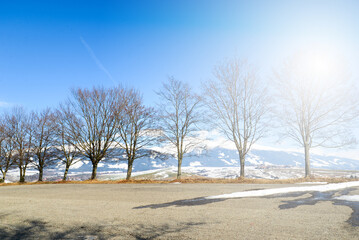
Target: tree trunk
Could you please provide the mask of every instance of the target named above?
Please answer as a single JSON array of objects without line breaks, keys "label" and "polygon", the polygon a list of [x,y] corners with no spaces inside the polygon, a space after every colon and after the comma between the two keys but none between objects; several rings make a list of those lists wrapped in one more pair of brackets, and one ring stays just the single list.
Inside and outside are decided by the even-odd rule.
[{"label": "tree trunk", "polygon": [[128,160],[128,164],[127,175],[126,180],[130,180],[131,175],[132,171],[133,164],[133,160]]},{"label": "tree trunk", "polygon": [[181,173],[182,158],[183,158],[182,155],[179,154],[178,157],[178,166],[177,179],[181,179],[182,171]]},{"label": "tree trunk", "polygon": [[25,174],[23,172],[23,168],[22,167],[18,168],[20,169],[20,181],[19,179],[20,183],[24,183],[25,181]]},{"label": "tree trunk", "polygon": [[305,178],[307,178],[311,177],[310,168],[310,149],[308,145],[305,145]]},{"label": "tree trunk", "polygon": [[96,179],[97,173],[97,168],[98,162],[92,162],[93,164],[92,176],[91,176],[90,180],[92,180]]},{"label": "tree trunk", "polygon": [[43,168],[41,168],[43,167],[39,168],[39,174],[38,181],[41,182],[43,181]]},{"label": "tree trunk", "polygon": [[245,164],[245,157],[244,155],[240,153],[239,155],[240,161],[240,178],[244,178],[245,176],[245,170],[244,172]]},{"label": "tree trunk", "polygon": [[2,173],[3,176],[2,179],[4,183],[5,181],[7,171],[3,172]]},{"label": "tree trunk", "polygon": [[65,181],[67,180],[67,175],[69,170],[69,166],[67,163],[66,166],[63,178],[62,180]]},{"label": "tree trunk", "polygon": [[20,183],[24,183],[25,181],[25,177],[24,176],[20,176]]}]

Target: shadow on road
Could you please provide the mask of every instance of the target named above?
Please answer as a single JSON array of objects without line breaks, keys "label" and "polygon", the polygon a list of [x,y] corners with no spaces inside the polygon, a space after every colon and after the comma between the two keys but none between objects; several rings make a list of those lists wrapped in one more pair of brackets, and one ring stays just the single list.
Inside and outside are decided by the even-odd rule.
[{"label": "shadow on road", "polygon": [[21,223],[15,224],[4,224],[5,220],[4,219],[5,215],[0,215],[0,240],[7,240],[32,239],[43,239],[68,240],[72,239],[77,240],[98,240],[114,238],[119,239],[135,239],[142,240],[149,239],[149,240],[158,238],[167,234],[174,234],[189,230],[190,228],[204,224],[205,223],[197,222],[177,223],[174,225],[165,224],[161,225],[145,225],[141,224],[128,226],[121,225],[121,226],[108,225],[92,226],[77,226],[66,229],[62,229],[62,227],[55,227],[43,221],[37,220],[25,220]]},{"label": "shadow on road", "polygon": [[[342,189],[344,190],[325,192],[302,192],[283,194],[277,194],[270,196],[266,196],[262,198],[284,198],[293,197],[297,198],[306,194],[310,194],[313,196],[306,198],[300,198],[288,201],[282,201],[283,204],[278,206],[281,210],[293,208],[303,205],[314,205],[322,201],[329,201],[336,205],[347,206],[351,208],[353,212],[347,222],[353,226],[359,226],[359,203],[355,202],[340,200],[336,199],[334,195],[339,196],[348,195],[352,191],[357,189],[354,188]],[[174,206],[178,207],[203,205],[218,202],[222,202],[228,199],[207,199],[204,197],[200,197],[198,198],[178,200],[170,202],[157,204],[153,204],[135,207],[132,209],[141,209],[148,208],[153,209],[164,208]],[[230,199],[236,199],[235,197]]]},{"label": "shadow on road", "polygon": [[153,209],[164,208],[172,206],[180,207],[187,206],[193,206],[209,204],[211,203],[224,201],[227,199],[207,199],[203,197],[199,197],[201,198],[194,198],[190,199],[178,200],[171,202],[166,203],[154,204],[147,205],[135,207],[132,209],[138,209],[149,208]]},{"label": "shadow on road", "polygon": [[[55,229],[54,227],[50,227],[46,222],[38,220],[25,220],[20,224],[13,225],[5,224],[0,224],[0,239],[7,240],[32,239],[83,239],[90,240],[107,239],[101,233],[99,229],[82,226],[80,227],[76,227],[64,230]],[[5,222],[1,219],[0,217],[1,222]]]},{"label": "shadow on road", "polygon": [[[285,204],[279,205],[279,209],[286,209],[295,208],[302,205],[314,205],[322,201],[329,201],[336,205],[346,206],[350,207],[353,211],[350,218],[346,221],[353,226],[359,226],[359,205],[356,201],[351,201],[339,200],[334,197],[339,196],[348,195],[352,191],[357,190],[354,188],[342,189],[344,190],[325,192],[308,192],[312,196],[305,198],[301,198],[288,201],[281,201]],[[293,197],[289,194],[282,194],[272,197]],[[305,193],[301,194],[304,195]]]},{"label": "shadow on road", "polygon": [[130,235],[136,239],[139,240],[150,240],[155,239],[162,236],[166,234],[179,233],[183,231],[189,230],[190,228],[201,225],[204,225],[204,223],[195,223],[191,222],[189,223],[180,223],[176,225],[176,227],[171,226],[167,224],[160,226],[150,226],[144,225],[142,224],[137,226],[135,230]]}]

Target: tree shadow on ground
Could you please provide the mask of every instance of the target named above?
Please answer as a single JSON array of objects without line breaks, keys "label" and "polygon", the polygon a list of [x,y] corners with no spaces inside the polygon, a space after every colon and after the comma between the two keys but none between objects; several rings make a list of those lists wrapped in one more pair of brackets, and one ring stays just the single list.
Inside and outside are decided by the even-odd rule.
[{"label": "tree shadow on ground", "polygon": [[5,240],[33,239],[72,239],[95,240],[106,239],[97,228],[82,226],[63,230],[59,230],[45,222],[40,220],[24,220],[23,222],[15,224],[0,224],[0,239]]},{"label": "tree shadow on ground", "polygon": [[132,208],[134,209],[138,209],[149,208],[153,209],[164,208],[172,206],[180,207],[187,206],[191,206],[204,205],[212,203],[225,201],[227,199],[208,199],[204,197],[198,197],[200,198],[196,198],[188,199],[178,200],[166,203],[155,204],[145,205]]},{"label": "tree shadow on ground", "polygon": [[128,226],[122,225],[103,225],[95,226],[85,225],[67,228],[52,226],[50,224],[40,220],[25,220],[20,223],[14,224],[4,224],[4,215],[0,215],[0,240],[16,240],[23,239],[27,240],[38,239],[71,240],[69,239],[78,240],[98,240],[115,238],[116,239],[136,239],[141,240],[148,239],[152,240],[168,234],[178,236],[183,231],[189,230],[190,228],[205,224],[200,222],[193,222],[177,223],[174,225],[165,224],[159,225],[145,225],[141,224]]},{"label": "tree shadow on ground", "polygon": [[[303,205],[314,205],[320,202],[325,201],[329,201],[336,205],[346,206],[350,207],[353,211],[350,218],[346,221],[351,225],[356,227],[359,226],[359,204],[354,201],[337,200],[334,195],[340,196],[347,195],[354,190],[357,190],[354,188],[348,188],[343,190],[324,192],[297,192],[291,193],[277,194],[269,196],[261,197],[264,198],[284,198],[293,197],[298,199],[286,201],[282,201],[283,204],[278,206],[281,210],[293,208]],[[178,207],[191,206],[203,205],[228,200],[226,199],[208,199],[204,197],[200,197],[198,198],[186,199],[169,202],[165,203],[145,205],[132,208],[135,209],[141,209],[148,208],[153,209],[164,208],[174,206]],[[311,194],[311,196],[306,198],[297,198],[306,194]],[[230,198],[233,199],[239,199],[237,198]]]},{"label": "tree shadow on ground", "polygon": [[[142,224],[137,226],[135,230],[131,233],[129,234],[133,237],[138,240],[150,240],[158,238],[167,234],[177,234],[188,230],[193,227],[204,225],[204,223],[198,223],[190,222],[188,223],[177,223],[176,226],[171,226],[167,224],[166,224],[159,226],[150,226],[144,225]],[[173,236],[168,236],[169,239],[174,239],[179,237],[177,236],[179,235],[175,236],[171,235]]]},{"label": "tree shadow on ground", "polygon": [[346,221],[351,225],[356,227],[359,226],[359,204],[354,201],[348,201],[336,199],[335,196],[340,196],[347,195],[351,192],[357,189],[354,188],[348,188],[343,190],[324,192],[307,192],[288,194],[280,194],[271,196],[266,198],[290,197],[298,197],[308,193],[312,196],[306,198],[302,198],[286,201],[282,201],[283,204],[279,205],[279,209],[289,209],[304,205],[314,205],[320,202],[327,201],[331,202],[335,205],[347,206],[351,208],[353,211],[350,218]]}]

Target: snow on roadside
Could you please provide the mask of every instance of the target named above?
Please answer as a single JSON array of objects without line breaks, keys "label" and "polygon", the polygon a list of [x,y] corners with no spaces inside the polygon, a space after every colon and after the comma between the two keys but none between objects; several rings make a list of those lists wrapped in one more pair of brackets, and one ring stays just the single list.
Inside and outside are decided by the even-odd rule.
[{"label": "snow on roadside", "polygon": [[236,198],[255,197],[259,197],[277,194],[281,194],[297,192],[312,192],[310,191],[322,192],[338,190],[351,187],[358,187],[359,185],[359,181],[354,181],[356,182],[350,182],[331,184],[315,186],[298,187],[294,187],[278,188],[272,189],[256,190],[241,192],[237,192],[229,194],[225,194],[221,195],[213,196],[206,197],[206,199],[219,199]]},{"label": "snow on roadside", "polygon": [[326,182],[303,182],[299,183],[296,184],[313,184],[317,185],[322,184],[329,184]]},{"label": "snow on roadside", "polygon": [[359,202],[359,195],[345,195],[341,196],[334,198],[338,200],[351,201],[355,201]]}]

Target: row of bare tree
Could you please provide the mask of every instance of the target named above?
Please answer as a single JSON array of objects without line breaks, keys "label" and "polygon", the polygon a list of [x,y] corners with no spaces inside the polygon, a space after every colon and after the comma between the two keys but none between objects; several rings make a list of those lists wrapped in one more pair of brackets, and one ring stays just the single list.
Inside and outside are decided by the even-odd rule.
[{"label": "row of bare tree", "polygon": [[149,154],[148,147],[163,141],[172,145],[178,161],[177,179],[181,177],[181,166],[184,155],[200,145],[197,132],[207,123],[219,130],[237,147],[241,169],[240,176],[244,177],[245,159],[254,144],[265,135],[272,126],[277,127],[276,132],[283,132],[302,146],[305,153],[305,176],[310,177],[310,149],[317,146],[338,147],[352,143],[353,139],[349,138],[350,124],[357,116],[354,88],[342,74],[321,85],[311,76],[304,76],[301,71],[295,72],[296,63],[290,62],[274,74],[274,88],[268,88],[260,78],[257,70],[245,61],[231,59],[216,67],[214,71],[214,79],[203,84],[204,93],[199,97],[188,85],[171,77],[157,93],[161,99],[157,109],[146,107],[139,92],[133,89],[127,89],[119,86],[111,88],[76,89],[72,91],[71,97],[55,110],[47,109],[41,112],[27,113],[22,107],[16,107],[2,116],[0,124],[0,169],[4,180],[9,169],[16,166],[20,172],[20,182],[24,182],[26,170],[30,164],[39,170],[39,181],[42,181],[44,168],[60,159],[65,165],[64,181],[72,164],[81,159],[90,160],[93,167],[91,179],[96,179],[98,163],[107,158],[116,158],[128,161],[127,179],[130,179],[134,160]]},{"label": "row of bare tree", "polygon": [[65,170],[63,180],[66,180],[69,169],[75,162],[85,158],[91,161],[93,168],[91,179],[95,179],[98,163],[105,158],[113,157],[119,147],[123,150],[118,157],[128,161],[128,167],[127,178],[130,179],[133,161],[147,153],[141,150],[144,146],[152,141],[155,135],[153,133],[154,111],[150,108],[144,106],[141,96],[136,90],[119,87],[108,89],[103,88],[83,89],[72,90],[72,97],[55,110],[47,109],[41,112],[27,113],[22,107],[14,107],[11,112],[5,113],[1,120],[0,129],[0,168],[4,181],[7,171],[12,167],[17,167],[20,172],[20,182],[24,182],[27,168],[32,164],[39,172],[39,181],[43,181],[43,169],[52,164],[57,160],[61,160],[65,165]]},{"label": "row of bare tree", "polygon": [[244,177],[244,166],[246,156],[256,142],[266,134],[273,138],[273,135],[279,135],[280,140],[289,138],[298,146],[303,147],[305,167],[305,177],[311,177],[310,164],[310,152],[314,147],[337,148],[351,145],[356,143],[353,133],[353,128],[359,116],[358,101],[358,92],[353,81],[342,66],[326,64],[321,62],[314,62],[310,54],[302,54],[287,59],[279,70],[275,71],[272,78],[264,83],[259,76],[259,71],[246,62],[238,59],[231,59],[216,67],[214,71],[214,80],[204,83],[204,101],[210,113],[210,121],[231,141],[235,144],[239,155],[241,170],[240,176]]}]

